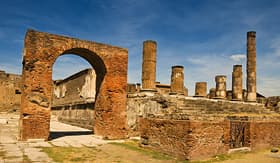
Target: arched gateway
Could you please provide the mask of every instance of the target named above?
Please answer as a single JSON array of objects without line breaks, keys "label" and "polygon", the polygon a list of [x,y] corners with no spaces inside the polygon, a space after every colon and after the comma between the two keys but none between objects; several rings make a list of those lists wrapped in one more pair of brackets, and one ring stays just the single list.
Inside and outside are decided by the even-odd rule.
[{"label": "arched gateway", "polygon": [[22,77],[23,87],[21,108],[20,117],[20,140],[35,139],[43,139],[47,140],[49,136],[52,88],[52,67],[56,59],[61,55],[71,53],[82,57],[88,61],[95,70],[97,75],[96,82],[97,91],[95,104],[94,108],[95,112],[94,133],[110,139],[123,138],[127,136],[126,114],[126,95],[127,73],[128,51],[125,49],[113,46],[87,41],[56,35],[36,31],[32,30],[28,30],[25,37],[23,57],[23,64]]}]

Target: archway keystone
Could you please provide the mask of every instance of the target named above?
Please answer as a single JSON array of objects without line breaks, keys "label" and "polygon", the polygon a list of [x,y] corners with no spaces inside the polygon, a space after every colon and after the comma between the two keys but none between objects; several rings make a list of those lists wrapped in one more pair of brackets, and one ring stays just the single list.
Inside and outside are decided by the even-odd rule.
[{"label": "archway keystone", "polygon": [[26,34],[24,44],[22,77],[23,87],[21,108],[20,117],[20,134],[19,136],[21,140],[34,139],[43,139],[47,140],[49,136],[51,105],[50,107],[52,92],[52,67],[55,61],[60,55],[72,53],[82,57],[88,61],[96,71],[97,79],[96,87],[98,87],[94,109],[95,111],[95,118],[94,133],[110,139],[124,138],[127,136],[126,113],[126,95],[127,73],[128,52],[127,49],[109,45],[62,36],[32,30],[28,30]]}]

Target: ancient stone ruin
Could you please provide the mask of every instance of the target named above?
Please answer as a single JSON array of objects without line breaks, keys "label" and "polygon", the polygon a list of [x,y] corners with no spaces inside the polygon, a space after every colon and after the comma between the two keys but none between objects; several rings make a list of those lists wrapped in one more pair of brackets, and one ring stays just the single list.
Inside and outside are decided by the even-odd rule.
[{"label": "ancient stone ruin", "polygon": [[86,69],[82,71],[62,80],[54,81],[53,90],[51,109],[52,114],[57,116],[59,121],[73,125],[78,126],[92,130],[93,130],[94,126],[94,108],[96,93],[96,89],[95,85],[96,81],[96,75],[94,69]]},{"label": "ancient stone ruin", "polygon": [[20,106],[21,98],[21,86],[22,88],[21,80],[21,76],[19,75],[6,73],[5,71],[0,70],[0,88],[1,92],[0,97],[0,111],[16,111],[19,106]]},{"label": "ancient stone ruin", "polygon": [[[4,105],[20,104],[19,96],[22,96],[20,115],[20,140],[35,139],[49,139],[50,114],[56,114],[59,120],[66,123],[92,129],[95,134],[107,139],[125,138],[133,136],[140,136],[140,145],[172,155],[182,159],[200,159],[227,152],[236,149],[245,147],[251,150],[280,145],[280,97],[272,97],[266,98],[257,93],[256,80],[256,32],[247,32],[247,70],[246,91],[243,87],[243,73],[241,65],[233,65],[232,80],[232,90],[226,90],[227,75],[215,75],[216,88],[207,89],[207,82],[195,82],[195,95],[189,96],[184,80],[184,67],[175,63],[171,68],[170,83],[162,84],[156,80],[156,70],[157,56],[157,42],[150,40],[143,42],[142,83],[127,83],[127,63],[128,53],[126,49],[108,45],[30,30],[26,34],[23,59],[23,76],[12,75],[0,72],[1,89],[11,97]],[[87,69],[61,80],[52,81],[52,65],[59,56],[70,53],[83,57],[92,65],[92,69]],[[0,98],[7,100],[8,96]],[[11,100],[14,104],[8,104]]]},{"label": "ancient stone ruin", "polygon": [[142,89],[145,90],[155,90],[156,86],[155,84],[156,82],[156,56],[157,46],[156,42],[151,40],[148,40],[143,43],[143,54],[142,73]]},{"label": "ancient stone ruin", "polygon": [[127,65],[128,53],[126,49],[108,45],[87,41],[61,36],[29,30],[26,34],[24,43],[23,64],[22,79],[23,85],[20,118],[20,139],[23,140],[40,138],[47,140],[49,136],[52,90],[53,81],[52,80],[52,66],[57,58],[61,55],[71,53],[82,57],[90,63],[96,72],[96,96],[94,106],[94,132],[99,135],[109,138],[125,138],[127,134],[126,115],[126,94],[127,72]]},{"label": "ancient stone ruin", "polygon": [[242,74],[243,76],[242,69],[242,65],[235,65],[233,66],[232,79],[232,100],[236,100],[241,101],[243,100],[243,90],[242,83],[243,85]]}]

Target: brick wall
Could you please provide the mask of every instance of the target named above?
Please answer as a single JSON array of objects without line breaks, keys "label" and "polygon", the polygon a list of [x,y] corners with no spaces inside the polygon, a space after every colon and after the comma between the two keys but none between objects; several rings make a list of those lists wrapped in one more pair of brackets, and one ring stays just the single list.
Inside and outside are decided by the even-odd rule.
[{"label": "brick wall", "polygon": [[212,155],[219,154],[227,152],[228,148],[225,144],[225,139],[226,133],[229,129],[225,122],[198,122],[187,120],[173,120],[145,118],[140,118],[139,122],[142,145],[148,147],[155,149],[160,151],[174,156],[181,159],[198,159],[208,157]]},{"label": "brick wall", "polygon": [[[166,119],[162,118],[139,118],[139,130],[141,137],[141,142],[142,146],[154,149],[174,156],[181,159],[194,160],[207,158],[215,155],[227,153],[230,148],[232,148],[231,143],[232,143],[231,134],[232,134],[231,121],[226,120],[227,118],[223,121],[196,121],[184,119],[177,120],[175,119]],[[247,122],[250,127],[244,132],[245,142],[243,147],[251,147],[252,150],[276,146],[280,146],[280,120],[278,116],[278,121],[251,121]]]}]

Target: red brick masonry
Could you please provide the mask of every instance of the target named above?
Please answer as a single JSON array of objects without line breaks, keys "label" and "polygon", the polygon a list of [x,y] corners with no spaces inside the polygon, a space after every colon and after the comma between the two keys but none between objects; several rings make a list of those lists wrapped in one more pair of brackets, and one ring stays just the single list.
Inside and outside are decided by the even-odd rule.
[{"label": "red brick masonry", "polygon": [[22,76],[23,84],[20,123],[20,139],[23,140],[34,138],[48,139],[49,135],[50,115],[52,88],[52,67],[55,61],[60,55],[67,54],[75,54],[87,60],[95,70],[97,75],[97,95],[94,109],[95,111],[95,123],[94,130],[95,134],[112,139],[119,138],[123,138],[127,136],[126,114],[126,99],[127,71],[128,53],[127,49],[117,47],[68,37],[39,32],[32,30],[28,30],[25,37],[23,57],[23,72]]}]

